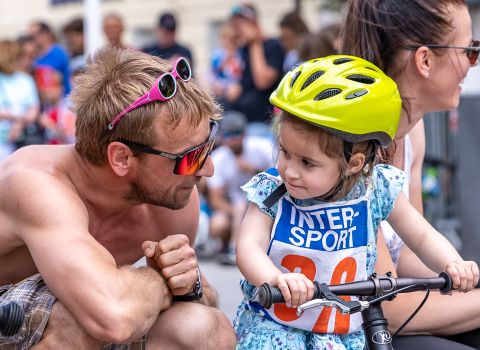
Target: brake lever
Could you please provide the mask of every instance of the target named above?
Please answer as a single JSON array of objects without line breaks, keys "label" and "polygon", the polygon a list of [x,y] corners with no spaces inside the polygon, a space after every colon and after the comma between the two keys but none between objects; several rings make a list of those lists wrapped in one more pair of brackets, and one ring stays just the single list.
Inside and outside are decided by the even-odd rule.
[{"label": "brake lever", "polygon": [[343,314],[349,314],[358,312],[362,311],[370,305],[368,301],[360,301],[348,302],[348,305],[341,301],[324,299],[313,299],[299,306],[298,306],[296,314],[299,316],[306,310],[312,308],[320,306],[326,307],[330,307],[334,308],[338,310]]},{"label": "brake lever", "polygon": [[297,315],[300,316],[304,310],[309,309],[313,307],[322,306],[332,307],[338,310],[343,314],[350,314],[358,312],[363,310],[369,307],[370,303],[367,301],[346,301],[340,298],[336,294],[332,293],[326,284],[323,283],[318,285],[319,290],[321,298],[314,299],[305,303],[301,305],[297,308]]}]

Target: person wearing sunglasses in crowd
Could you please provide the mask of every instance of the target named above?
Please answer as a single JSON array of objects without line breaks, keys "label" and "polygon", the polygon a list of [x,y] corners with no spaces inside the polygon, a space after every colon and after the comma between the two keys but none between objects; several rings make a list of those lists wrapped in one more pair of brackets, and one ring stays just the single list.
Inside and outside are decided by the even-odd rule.
[{"label": "person wearing sunglasses in crowd", "polygon": [[[404,170],[408,175],[407,196],[418,211],[423,212],[421,192],[421,172],[425,149],[425,133],[422,119],[425,113],[452,109],[458,106],[462,83],[471,67],[477,64],[480,47],[479,41],[472,39],[471,19],[465,0],[412,0],[396,1],[351,0],[347,1],[342,53],[360,56],[372,62],[382,69],[397,82],[403,101],[403,108],[394,146],[387,155],[394,165]],[[480,290],[476,289],[467,294],[454,293],[450,297],[431,292],[427,303],[405,329],[402,334],[431,334],[441,336],[451,336],[449,340],[440,337],[426,336],[402,336],[394,338],[395,349],[472,349],[458,342],[480,349]],[[377,271],[382,274],[389,270],[403,277],[433,276],[432,272],[408,249],[388,225],[382,225],[384,240],[378,242],[379,256]],[[398,328],[423,300],[424,294],[420,292],[400,295],[392,302],[383,304],[385,313],[392,328]]]},{"label": "person wearing sunglasses in crowd", "polygon": [[[185,58],[180,58],[172,65],[158,58],[131,50],[107,48],[97,53],[77,80],[71,96],[76,116],[76,142],[74,146],[34,146],[17,151],[0,165],[0,286],[0,302],[17,301],[23,308],[27,317],[19,335],[0,339],[0,348],[23,349],[138,349],[147,347],[157,349],[233,349],[235,337],[228,318],[215,307],[218,297],[199,269],[193,247],[198,217],[198,197],[196,185],[202,177],[213,175],[213,164],[209,157],[218,129],[219,109],[211,96],[190,79],[192,72]],[[147,256],[147,266],[136,268],[130,265]]]}]

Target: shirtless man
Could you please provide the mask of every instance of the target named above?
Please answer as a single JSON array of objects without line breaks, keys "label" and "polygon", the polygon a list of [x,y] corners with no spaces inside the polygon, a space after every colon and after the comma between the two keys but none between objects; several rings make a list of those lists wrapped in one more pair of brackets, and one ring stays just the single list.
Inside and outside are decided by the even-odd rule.
[{"label": "shirtless man", "polygon": [[[15,300],[25,309],[26,321],[20,333],[10,338],[0,337],[0,349],[134,349],[230,349],[234,347],[235,337],[227,317],[212,306],[216,304],[216,294],[198,270],[193,246],[198,218],[198,196],[195,185],[202,177],[214,174],[209,152],[216,134],[219,111],[211,96],[191,81],[188,64],[181,60],[172,68],[167,62],[139,52],[107,48],[97,54],[77,81],[71,96],[76,116],[76,146],[33,146],[19,150],[0,165],[0,287],[0,304]],[[145,255],[149,266],[140,268],[129,266]],[[178,295],[193,302],[171,302]],[[203,296],[200,300],[198,280],[202,280]]]}]

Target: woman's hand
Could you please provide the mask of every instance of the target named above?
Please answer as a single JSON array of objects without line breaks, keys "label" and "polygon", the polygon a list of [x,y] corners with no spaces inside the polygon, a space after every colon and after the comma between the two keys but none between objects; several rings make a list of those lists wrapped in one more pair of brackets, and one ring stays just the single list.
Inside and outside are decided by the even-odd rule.
[{"label": "woman's hand", "polygon": [[313,298],[314,290],[314,286],[313,282],[304,275],[300,273],[284,273],[277,276],[272,284],[277,286],[281,291],[286,303],[291,307],[296,308],[300,305],[305,303]]}]

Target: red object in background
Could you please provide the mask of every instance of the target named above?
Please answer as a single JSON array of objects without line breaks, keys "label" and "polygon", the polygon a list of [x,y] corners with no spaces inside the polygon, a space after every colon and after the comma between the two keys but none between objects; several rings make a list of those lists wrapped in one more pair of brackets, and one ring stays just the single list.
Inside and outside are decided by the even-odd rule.
[{"label": "red object in background", "polygon": [[47,66],[39,66],[35,68],[35,80],[39,91],[45,91],[53,89],[57,89],[61,87],[61,73],[60,73],[51,67]]}]

